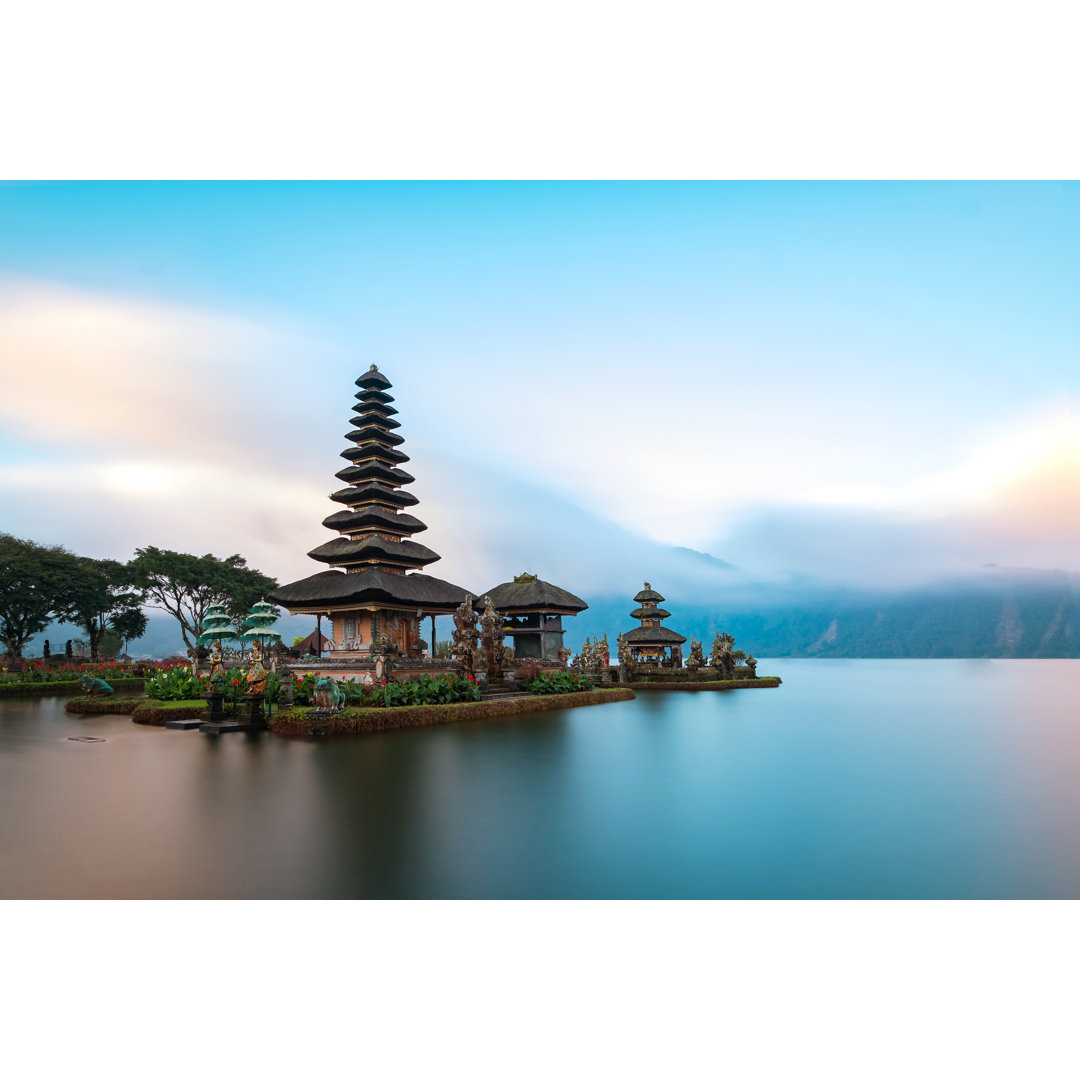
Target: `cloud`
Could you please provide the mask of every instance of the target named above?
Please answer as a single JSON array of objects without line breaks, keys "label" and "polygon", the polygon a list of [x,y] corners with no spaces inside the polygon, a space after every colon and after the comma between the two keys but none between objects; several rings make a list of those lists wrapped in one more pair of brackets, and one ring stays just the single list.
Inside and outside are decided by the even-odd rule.
[{"label": "cloud", "polygon": [[148,455],[160,460],[222,460],[249,443],[252,456],[275,458],[280,452],[280,440],[268,438],[267,412],[273,422],[299,378],[293,373],[300,342],[290,327],[266,324],[229,313],[94,293],[21,278],[0,278],[0,356],[3,362],[4,393],[0,396],[0,417],[6,430],[36,447],[79,459],[86,454],[127,454],[134,466]]},{"label": "cloud", "polygon": [[[148,544],[222,555],[240,551],[271,574],[302,567],[308,524],[320,520],[320,486],[305,458],[304,425],[297,418],[303,344],[291,329],[221,313],[103,295],[19,279],[0,282],[0,346],[4,384],[0,412],[7,448],[0,456],[0,496],[4,510],[2,529],[44,541],[64,543],[88,554],[127,558],[134,547]],[[335,482],[327,474],[324,491]]]},{"label": "cloud", "polygon": [[[838,437],[839,417],[774,415],[772,396],[747,394],[744,408],[726,400],[722,379],[675,389],[667,373],[639,363],[621,376],[582,365],[580,379],[495,381],[421,362],[386,368],[395,385],[421,516],[431,528],[419,538],[444,556],[431,573],[480,590],[527,569],[574,591],[630,596],[647,577],[672,595],[735,586],[731,572],[673,547],[701,547],[765,581],[795,575],[860,585],[910,585],[991,562],[1076,567],[1078,437],[1070,402],[1052,402],[940,454],[936,434],[909,433],[915,454],[877,470],[883,451],[866,429],[864,454],[845,440],[870,422],[863,416]],[[334,508],[326,499],[335,481],[357,362],[280,325],[214,311],[87,293],[28,280],[0,280],[1,419],[12,450],[0,454],[1,528],[47,542],[65,543],[89,554],[125,557],[144,543],[222,555],[240,551],[266,573],[288,581],[319,570],[304,554],[330,536],[320,523]]]}]

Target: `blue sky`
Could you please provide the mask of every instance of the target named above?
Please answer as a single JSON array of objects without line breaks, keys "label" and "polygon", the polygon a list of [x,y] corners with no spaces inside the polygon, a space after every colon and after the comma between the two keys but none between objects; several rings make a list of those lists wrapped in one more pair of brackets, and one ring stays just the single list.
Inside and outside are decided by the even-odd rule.
[{"label": "blue sky", "polygon": [[[1052,183],[174,183],[0,185],[0,358],[7,390],[0,400],[0,490],[6,531],[123,558],[142,543],[227,554],[238,550],[283,580],[311,571],[304,553],[321,541],[355,377],[373,361],[393,380],[428,544],[445,556],[432,573],[493,583],[525,567],[567,566],[548,535],[539,552],[529,547],[565,506],[589,511],[588,545],[640,555],[634,538],[704,549],[765,579],[809,573],[855,582],[926,580],[991,561],[1076,568],[1077,387],[1080,185]],[[609,583],[582,560],[585,589]]]}]

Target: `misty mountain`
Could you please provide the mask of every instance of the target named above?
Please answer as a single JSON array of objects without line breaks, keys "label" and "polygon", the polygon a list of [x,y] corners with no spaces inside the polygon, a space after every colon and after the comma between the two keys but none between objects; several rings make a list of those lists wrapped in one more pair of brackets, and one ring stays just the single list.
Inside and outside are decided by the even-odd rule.
[{"label": "misty mountain", "polygon": [[[707,649],[716,631],[726,631],[734,635],[738,646],[758,656],[872,658],[1074,658],[1080,656],[1076,598],[1080,575],[1057,571],[992,570],[971,578],[908,591],[880,592],[800,587],[761,586],[754,602],[748,604],[742,587],[729,599],[720,592],[675,603],[669,595],[664,606],[673,613],[664,625],[686,636],[704,640]],[[591,598],[589,610],[566,622],[568,647],[577,649],[584,637],[606,632],[613,647],[612,627],[625,631],[639,625],[628,617],[633,605],[627,598]]]}]

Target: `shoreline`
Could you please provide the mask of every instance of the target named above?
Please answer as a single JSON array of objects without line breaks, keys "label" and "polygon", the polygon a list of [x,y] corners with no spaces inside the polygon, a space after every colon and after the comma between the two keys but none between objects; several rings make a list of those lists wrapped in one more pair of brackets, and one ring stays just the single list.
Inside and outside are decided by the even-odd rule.
[{"label": "shoreline", "polygon": [[738,689],[763,688],[776,688],[782,684],[781,678],[773,676],[763,676],[752,679],[730,680],[703,680],[697,681],[679,680],[650,682],[646,681],[629,683],[628,686],[636,690],[659,691],[722,691]]},{"label": "shoreline", "polygon": [[402,706],[390,708],[352,708],[324,717],[308,717],[311,707],[283,706],[268,721],[269,730],[275,734],[290,736],[371,734],[386,731],[429,726],[578,707],[605,704],[610,702],[633,700],[635,692],[627,686],[567,694],[534,695],[476,702],[462,702],[442,705]]}]

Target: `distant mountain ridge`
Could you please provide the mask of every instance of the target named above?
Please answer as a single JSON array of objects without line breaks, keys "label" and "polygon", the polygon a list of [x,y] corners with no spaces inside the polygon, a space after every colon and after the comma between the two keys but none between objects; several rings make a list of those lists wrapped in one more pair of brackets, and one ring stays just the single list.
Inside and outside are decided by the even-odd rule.
[{"label": "distant mountain ridge", "polygon": [[[672,616],[664,625],[709,643],[718,630],[734,634],[738,646],[758,656],[860,658],[1075,658],[1080,656],[1080,627],[1077,610],[1080,573],[987,565],[975,577],[912,590],[876,593],[821,586],[756,584],[724,560],[688,548],[672,547],[667,562],[662,556],[647,568],[653,585],[662,592]],[[567,647],[577,652],[585,638],[607,633],[613,653],[616,634],[639,625],[629,616],[640,581],[631,581],[624,596],[583,594],[590,608],[576,617],[564,619]],[[185,652],[176,621],[164,612],[147,609],[149,624],[146,635],[129,646],[131,656],[161,657]],[[46,638],[54,654],[62,653],[65,639],[80,637],[78,627],[55,625],[33,639],[24,654],[38,656]],[[314,630],[314,617],[283,615],[276,625],[287,643]],[[449,617],[440,619],[438,638],[449,637]],[[700,565],[701,575],[688,575],[687,566]]]},{"label": "distant mountain ridge", "polygon": [[[1076,598],[1079,575],[1058,571],[1025,570],[902,592],[875,594],[834,589],[739,588],[730,600],[718,589],[713,599],[668,597],[666,605],[673,615],[664,624],[681,633],[710,642],[717,631],[733,633],[739,646],[759,656],[862,658],[1077,658],[1080,654]],[[617,598],[590,598],[590,609],[573,620],[567,643],[576,649],[584,637],[600,633],[632,629],[637,624],[629,618],[630,604]]]}]

